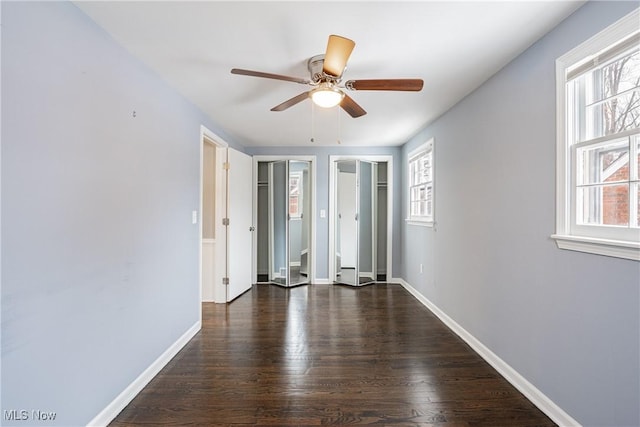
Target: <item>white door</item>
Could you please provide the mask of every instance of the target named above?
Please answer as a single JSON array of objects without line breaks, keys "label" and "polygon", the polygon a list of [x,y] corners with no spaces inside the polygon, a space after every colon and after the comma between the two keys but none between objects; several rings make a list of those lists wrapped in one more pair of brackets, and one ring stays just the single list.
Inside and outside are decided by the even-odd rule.
[{"label": "white door", "polygon": [[227,271],[228,275],[227,302],[231,301],[251,288],[251,261],[250,257],[252,252],[252,162],[251,157],[234,149],[228,148],[227,160],[228,164],[227,178],[227,218],[229,218],[229,224],[227,228]]}]

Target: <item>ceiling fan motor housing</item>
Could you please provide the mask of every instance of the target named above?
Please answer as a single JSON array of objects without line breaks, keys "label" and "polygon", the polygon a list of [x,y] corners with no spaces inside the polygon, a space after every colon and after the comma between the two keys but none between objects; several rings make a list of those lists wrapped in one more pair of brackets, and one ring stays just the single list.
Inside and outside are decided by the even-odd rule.
[{"label": "ceiling fan motor housing", "polygon": [[320,54],[312,57],[307,61],[307,67],[310,74],[310,80],[315,84],[323,82],[330,82],[336,84],[341,76],[336,77],[328,75],[323,72],[324,60],[325,54]]}]

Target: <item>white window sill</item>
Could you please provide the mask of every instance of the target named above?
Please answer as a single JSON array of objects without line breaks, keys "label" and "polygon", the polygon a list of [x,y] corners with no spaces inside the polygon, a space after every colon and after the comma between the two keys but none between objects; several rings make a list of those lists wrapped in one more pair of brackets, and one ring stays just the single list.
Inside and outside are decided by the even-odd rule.
[{"label": "white window sill", "polygon": [[550,236],[556,241],[558,248],[600,255],[640,261],[640,243],[624,241],[565,235],[559,235],[555,234]]},{"label": "white window sill", "polygon": [[420,226],[433,228],[435,224],[433,221],[420,220],[407,218],[405,220],[408,225],[415,225]]}]

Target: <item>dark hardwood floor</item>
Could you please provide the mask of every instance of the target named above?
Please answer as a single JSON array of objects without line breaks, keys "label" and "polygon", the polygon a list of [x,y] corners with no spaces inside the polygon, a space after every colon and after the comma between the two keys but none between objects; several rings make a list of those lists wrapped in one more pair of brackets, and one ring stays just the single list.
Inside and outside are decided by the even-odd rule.
[{"label": "dark hardwood floor", "polygon": [[312,285],[287,289],[272,285],[257,285],[229,305],[203,304],[203,328],[124,410],[113,422],[111,426],[148,425],[240,425],[285,426],[349,425],[435,426],[551,426],[556,425],[525,398],[413,297],[399,285],[377,284],[359,288],[331,285]]}]

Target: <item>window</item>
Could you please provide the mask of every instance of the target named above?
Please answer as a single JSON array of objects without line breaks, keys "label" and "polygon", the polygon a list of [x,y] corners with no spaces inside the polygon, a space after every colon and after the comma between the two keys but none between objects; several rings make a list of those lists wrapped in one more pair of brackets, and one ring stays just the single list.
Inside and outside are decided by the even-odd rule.
[{"label": "window", "polygon": [[301,218],[302,210],[302,189],[301,185],[302,181],[302,172],[291,172],[289,179],[289,212],[290,218]]},{"label": "window", "polygon": [[554,236],[560,248],[640,260],[640,35],[637,24],[640,14],[636,11],[557,60],[558,122],[558,175],[557,232]]},{"label": "window", "polygon": [[433,138],[409,154],[408,159],[409,206],[408,207],[409,216],[408,221],[411,223],[432,225],[434,221],[434,141]]}]

